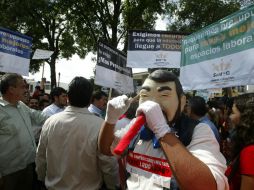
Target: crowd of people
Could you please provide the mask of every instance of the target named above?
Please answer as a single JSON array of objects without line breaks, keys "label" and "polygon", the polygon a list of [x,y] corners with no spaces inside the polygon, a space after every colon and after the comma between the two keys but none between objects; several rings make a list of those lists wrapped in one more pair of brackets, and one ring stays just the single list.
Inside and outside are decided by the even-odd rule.
[{"label": "crowd of people", "polygon": [[[53,88],[49,94],[44,92],[43,87],[37,86],[34,92],[30,95],[27,83],[20,74],[8,73],[1,77],[0,87],[0,190],[37,190],[66,189],[70,190],[123,189],[153,190],[160,189],[188,189],[249,190],[254,189],[254,129],[253,125],[254,111],[254,94],[246,94],[231,98],[224,98],[206,101],[199,96],[186,97],[179,80],[173,73],[165,70],[156,70],[150,74],[144,82],[135,99],[124,95],[114,97],[108,100],[108,94],[102,91],[94,91],[93,86],[90,81],[82,77],[76,77],[71,81],[67,90],[60,87]],[[131,141],[128,147],[121,156],[115,154],[114,149],[122,138],[131,130],[138,115],[144,115],[146,122]]]}]

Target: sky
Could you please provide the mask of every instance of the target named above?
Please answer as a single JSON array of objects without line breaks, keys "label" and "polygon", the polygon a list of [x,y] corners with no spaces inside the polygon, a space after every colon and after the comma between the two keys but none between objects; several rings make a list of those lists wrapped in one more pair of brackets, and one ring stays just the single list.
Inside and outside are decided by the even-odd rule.
[{"label": "sky", "polygon": [[[85,59],[80,59],[78,55],[74,55],[71,59],[67,60],[68,59],[60,59],[56,61],[56,79],[58,83],[59,81],[59,72],[60,74],[60,82],[64,83],[68,83],[76,76],[81,76],[86,78],[89,79],[93,76],[94,76],[94,70],[96,63],[91,60],[92,58],[97,56],[95,54],[89,53],[86,57]],[[40,81],[42,77],[43,65],[42,67],[41,65],[39,72],[38,72],[34,74],[29,73],[29,77],[24,77],[26,78],[33,79],[36,81]],[[159,18],[156,22],[156,30],[165,30],[166,28],[166,22]],[[50,68],[48,64],[49,63],[45,63],[44,68],[44,75],[43,77],[45,77],[47,81],[50,81]],[[147,71],[147,69],[141,68],[135,68],[134,70],[133,68],[133,73],[137,73]]]}]

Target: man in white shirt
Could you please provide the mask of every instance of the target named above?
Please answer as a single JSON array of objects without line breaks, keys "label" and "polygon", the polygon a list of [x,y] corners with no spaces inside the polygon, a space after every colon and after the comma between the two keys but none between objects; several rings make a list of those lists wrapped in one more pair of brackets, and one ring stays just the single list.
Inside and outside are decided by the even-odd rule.
[{"label": "man in white shirt", "polygon": [[43,109],[43,111],[42,112],[49,116],[51,116],[57,113],[62,112],[67,104],[67,94],[66,90],[60,87],[55,87],[57,88],[52,89],[50,95],[52,100],[52,104]]},{"label": "man in white shirt", "polygon": [[22,102],[28,90],[21,75],[13,73],[8,73],[2,76],[0,84],[0,92],[2,93],[2,97],[0,97],[0,190],[14,190],[19,189],[32,190],[34,163],[35,161],[36,145],[32,129],[32,124],[42,125],[48,117],[40,112],[33,109],[31,109]]},{"label": "man in white shirt", "polygon": [[43,181],[48,189],[61,190],[72,190],[76,189],[84,190],[93,190],[100,189],[104,180],[104,182],[108,189],[115,189],[115,187],[119,185],[117,164],[113,158],[101,154],[98,148],[98,143],[97,141],[100,128],[104,120],[89,112],[87,108],[90,102],[93,89],[92,84],[86,79],[82,77],[75,77],[69,85],[68,96],[69,104],[63,112],[53,115],[47,120],[43,126],[36,156],[36,169],[39,180]]},{"label": "man in white shirt", "polygon": [[95,91],[92,96],[91,102],[92,102],[88,108],[89,111],[97,116],[102,117],[100,118],[104,118],[105,114],[104,115],[108,99],[108,97],[106,93],[102,91]]}]

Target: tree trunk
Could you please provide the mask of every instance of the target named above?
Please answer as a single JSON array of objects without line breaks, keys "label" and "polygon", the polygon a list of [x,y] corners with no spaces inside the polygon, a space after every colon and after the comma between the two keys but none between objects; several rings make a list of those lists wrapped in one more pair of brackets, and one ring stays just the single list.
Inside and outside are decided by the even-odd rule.
[{"label": "tree trunk", "polygon": [[49,65],[50,65],[51,80],[51,89],[55,88],[56,86],[56,76],[55,67],[56,59],[54,55],[52,55]]}]

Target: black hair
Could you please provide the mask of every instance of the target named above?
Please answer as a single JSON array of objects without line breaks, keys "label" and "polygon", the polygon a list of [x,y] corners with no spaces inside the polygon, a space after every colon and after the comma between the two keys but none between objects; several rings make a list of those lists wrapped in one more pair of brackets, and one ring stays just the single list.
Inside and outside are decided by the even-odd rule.
[{"label": "black hair", "polygon": [[1,94],[4,94],[2,95],[6,94],[6,93],[9,88],[9,87],[13,86],[11,87],[16,87],[18,79],[22,79],[23,81],[23,77],[21,75],[14,73],[8,73],[6,74],[1,77],[0,90]]},{"label": "black hair", "polygon": [[234,136],[232,137],[233,145],[232,152],[233,150],[232,156],[234,157],[239,154],[242,149],[246,146],[252,144],[254,144],[254,119],[253,121],[254,115],[254,111],[253,113],[254,107],[254,93],[250,93],[252,94],[247,94],[241,95],[236,98],[235,98],[234,102],[236,106],[240,112],[240,120],[239,124],[236,125],[235,130]]},{"label": "black hair", "polygon": [[44,103],[46,103],[50,104],[50,102],[48,100],[44,99],[40,99],[39,102],[39,107],[42,109],[44,109]]},{"label": "black hair", "polygon": [[29,98],[29,102],[31,99],[35,99],[39,101],[39,97],[37,97],[33,96],[35,97],[31,96]]},{"label": "black hair", "polygon": [[103,97],[108,97],[108,96],[105,92],[101,91],[95,91],[92,95],[92,99],[91,100],[93,104],[94,100],[99,100]]},{"label": "black hair", "polygon": [[232,170],[228,177],[228,181],[230,182],[235,178],[233,178],[236,173],[238,170],[240,163],[240,153],[243,149],[244,148],[249,145],[254,144],[254,119],[253,121],[254,114],[253,109],[254,111],[254,93],[249,93],[251,94],[244,94],[239,96],[234,99],[234,102],[236,106],[240,112],[240,121],[235,127],[233,133],[232,131],[231,143],[232,141],[231,152]]},{"label": "black hair", "polygon": [[40,86],[36,85],[38,86],[35,86],[35,89],[40,90],[41,90]]},{"label": "black hair", "polygon": [[55,98],[53,97],[58,96],[59,96],[64,93],[65,93],[66,95],[67,91],[61,87],[56,87],[52,89],[50,93],[50,96],[53,103],[55,100]]},{"label": "black hair", "polygon": [[25,83],[26,89],[29,89],[29,85],[25,79],[23,79],[24,83]]},{"label": "black hair", "polygon": [[76,77],[70,82],[69,86],[68,93],[69,102],[71,106],[80,107],[85,107],[89,105],[90,103],[91,98],[93,90],[93,86],[86,78],[82,77]]},{"label": "black hair", "polygon": [[190,98],[188,102],[189,107],[190,105],[191,111],[191,112],[200,117],[206,116],[204,115],[207,113],[208,109],[207,105],[204,98],[203,98],[199,96],[195,96],[191,98]]},{"label": "black hair", "polygon": [[184,93],[183,92],[182,86],[177,76],[171,72],[166,70],[162,70],[158,69],[160,70],[156,70],[150,74],[149,73],[148,79],[150,79],[156,82],[162,83],[165,82],[175,82],[176,88],[176,90],[178,97],[182,97],[180,96]]},{"label": "black hair", "polygon": [[[39,96],[45,96],[46,95],[49,99],[50,101],[51,99],[51,98],[50,94],[46,93],[44,93]],[[66,92],[67,94],[67,91]]]}]

